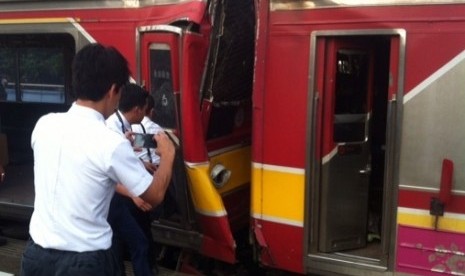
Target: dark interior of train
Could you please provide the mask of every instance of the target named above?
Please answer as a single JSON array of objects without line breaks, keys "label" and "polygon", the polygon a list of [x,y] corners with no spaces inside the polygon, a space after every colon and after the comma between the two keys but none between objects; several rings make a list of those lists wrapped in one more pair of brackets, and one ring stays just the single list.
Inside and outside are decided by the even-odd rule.
[{"label": "dark interior of train", "polygon": [[0,146],[4,160],[2,160],[6,174],[5,180],[0,187],[0,212],[2,216],[17,220],[28,220],[31,215],[34,197],[33,178],[33,154],[31,146],[31,134],[37,120],[43,115],[50,112],[60,112],[68,109],[68,105],[26,103],[14,103],[0,102]]}]

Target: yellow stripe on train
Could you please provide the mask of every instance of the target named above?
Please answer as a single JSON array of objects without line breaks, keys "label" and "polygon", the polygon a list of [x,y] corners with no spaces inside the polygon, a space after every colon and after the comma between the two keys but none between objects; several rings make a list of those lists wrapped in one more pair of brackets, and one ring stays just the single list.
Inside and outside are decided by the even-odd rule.
[{"label": "yellow stripe on train", "polygon": [[277,222],[285,224],[289,224],[299,226],[303,226],[304,215],[305,169],[292,168],[254,163],[252,171],[251,206],[251,213],[253,217]]},{"label": "yellow stripe on train", "polygon": [[[411,208],[399,207],[397,217],[398,223],[403,225],[434,229],[435,217],[429,214],[429,210],[417,209]],[[443,216],[438,216],[438,230],[450,231],[457,232],[465,233],[465,214],[450,213],[446,212]]]},{"label": "yellow stripe on train", "polygon": [[[298,169],[254,163],[252,171],[251,204],[251,214],[254,218],[258,218],[279,223],[299,226],[303,226],[304,216],[305,169]],[[399,207],[397,216],[398,224],[427,228],[434,228],[434,216],[430,215],[428,210]],[[448,231],[461,232],[465,233],[465,214],[450,213],[446,212],[443,216],[438,218],[438,229]]]},{"label": "yellow stripe on train", "polygon": [[[70,18],[24,18],[20,19],[0,19],[0,24],[31,24],[50,23],[68,23],[70,22]],[[76,19],[76,21],[80,21],[78,20]]]}]

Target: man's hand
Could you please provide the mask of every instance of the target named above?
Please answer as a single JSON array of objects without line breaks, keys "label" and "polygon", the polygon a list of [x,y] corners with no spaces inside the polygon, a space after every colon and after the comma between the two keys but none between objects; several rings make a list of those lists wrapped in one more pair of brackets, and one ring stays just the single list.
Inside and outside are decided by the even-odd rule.
[{"label": "man's hand", "polygon": [[151,205],[156,206],[163,202],[164,197],[171,180],[174,160],[176,150],[174,145],[167,135],[163,132],[159,132],[153,136],[157,143],[156,154],[160,156],[160,162],[158,167],[153,176],[152,182],[150,186],[139,196],[143,199],[151,204]]},{"label": "man's hand", "polygon": [[134,141],[134,137],[133,134],[135,134],[131,131],[126,131],[124,134],[126,138],[130,141],[131,145],[132,145]]},{"label": "man's hand", "polygon": [[136,152],[140,152],[144,149],[143,148],[135,146],[134,145],[134,132],[130,131],[126,131],[124,134],[126,138],[127,139],[129,140],[132,146],[134,151]]},{"label": "man's hand", "polygon": [[152,208],[152,206],[139,197],[132,197],[132,199],[135,205],[141,210],[146,212],[151,210]]},{"label": "man's hand", "polygon": [[157,170],[158,166],[155,164],[148,162],[143,161],[144,166],[149,173],[152,174]]},{"label": "man's hand", "polygon": [[158,132],[160,133],[155,134],[153,138],[156,140],[157,144],[157,148],[155,149],[155,153],[160,156],[161,159],[167,158],[170,160],[174,160],[175,151],[175,147],[173,143],[167,135],[163,132]]}]

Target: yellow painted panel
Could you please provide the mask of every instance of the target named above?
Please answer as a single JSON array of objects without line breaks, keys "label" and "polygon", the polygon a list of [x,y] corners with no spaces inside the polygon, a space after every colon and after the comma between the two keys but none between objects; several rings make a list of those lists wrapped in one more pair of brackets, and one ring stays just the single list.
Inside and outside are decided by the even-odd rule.
[{"label": "yellow painted panel", "polygon": [[262,193],[263,195],[262,186],[263,182],[262,177],[262,168],[253,168],[252,172],[251,193],[251,215],[256,214],[261,214],[263,213],[262,206]]},{"label": "yellow painted panel", "polygon": [[448,218],[439,218],[438,223],[438,225],[439,229],[448,230],[457,232],[461,232],[465,233],[465,220],[454,219]]},{"label": "yellow painted panel", "polygon": [[215,214],[220,215],[225,212],[225,209],[221,198],[218,192],[211,182],[209,175],[209,165],[201,165],[203,166],[188,167],[187,170],[192,198],[195,209],[200,212],[213,215]]},{"label": "yellow painted panel", "polygon": [[434,220],[426,216],[418,214],[414,214],[398,213],[398,224],[420,227],[425,228],[432,228],[434,224]]},{"label": "yellow painted panel", "polygon": [[252,199],[252,212],[255,214],[260,214],[264,216],[271,217],[276,219],[289,220],[303,223],[304,217],[304,184],[305,178],[304,174],[281,171],[270,170],[258,168],[253,168]]},{"label": "yellow painted panel", "polygon": [[228,183],[223,187],[219,189],[219,193],[222,194],[226,193],[239,187],[250,183],[251,167],[251,156],[250,147],[246,147],[226,152],[222,154],[211,157],[210,162],[212,167],[217,164],[221,164],[232,172],[231,177]]},{"label": "yellow painted panel", "polygon": [[[4,19],[0,20],[0,24],[26,24],[51,23],[67,23],[71,21],[67,18],[23,18],[21,19]],[[78,21],[80,20],[75,20]]]},{"label": "yellow painted panel", "polygon": [[[213,215],[225,215],[226,213],[224,205],[221,196],[222,194],[227,193],[237,188],[245,185],[249,185],[250,181],[250,147],[245,147],[219,154],[211,158],[210,163],[206,164],[192,165],[187,167],[187,171],[189,179],[190,189],[194,206],[198,212]],[[217,165],[215,164],[221,164],[231,171],[231,177],[224,187],[220,189],[215,188],[210,177],[211,166]]]},{"label": "yellow painted panel", "polygon": [[[434,216],[421,214],[416,214],[402,213],[398,212],[398,224],[402,224],[402,225],[419,227],[424,228],[434,228]],[[449,217],[439,217],[438,222],[438,230],[450,231],[457,232],[461,232],[465,233],[465,220],[454,218]]]}]

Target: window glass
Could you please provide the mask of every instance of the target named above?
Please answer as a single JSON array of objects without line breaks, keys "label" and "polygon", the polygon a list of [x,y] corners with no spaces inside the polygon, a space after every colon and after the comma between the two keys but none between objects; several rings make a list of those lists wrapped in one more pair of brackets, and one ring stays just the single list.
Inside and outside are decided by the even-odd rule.
[{"label": "window glass", "polygon": [[70,71],[71,61],[75,51],[74,39],[68,34],[5,34],[0,36],[0,100],[6,101],[17,102],[56,103],[65,103],[70,101],[69,93],[70,87]]},{"label": "window glass", "polygon": [[165,44],[152,44],[150,47],[150,75],[151,91],[150,91],[154,98],[155,106],[154,105],[155,114],[153,120],[159,125],[164,128],[175,129],[176,127],[176,108],[174,96],[172,75],[171,52],[169,45]]},{"label": "window glass", "polygon": [[8,47],[1,47],[0,50],[0,101],[16,101],[15,84],[15,79],[16,75],[15,71],[16,65],[16,60],[15,56],[16,54],[16,50],[12,48]]},{"label": "window glass", "polygon": [[352,50],[339,50],[337,53],[337,68],[335,88],[335,105],[334,128],[334,141],[339,143],[344,142],[364,142],[366,138],[367,108],[368,80],[368,56],[365,52]]},{"label": "window glass", "polygon": [[20,86],[22,101],[27,102],[65,103],[64,74],[64,66],[63,62],[64,58],[63,52],[57,48],[26,48],[21,51],[19,60]]}]

